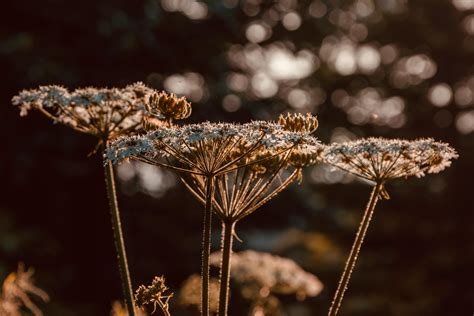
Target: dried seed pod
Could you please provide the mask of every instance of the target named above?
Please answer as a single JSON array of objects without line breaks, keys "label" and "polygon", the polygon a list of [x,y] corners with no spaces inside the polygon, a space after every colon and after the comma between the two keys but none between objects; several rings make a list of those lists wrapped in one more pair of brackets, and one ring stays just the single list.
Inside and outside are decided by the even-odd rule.
[{"label": "dried seed pod", "polygon": [[184,119],[190,116],[192,111],[191,107],[191,103],[187,101],[185,97],[178,98],[174,93],[168,94],[163,91],[162,92],[153,94],[148,98],[148,102],[145,104],[147,110],[150,114],[162,119],[163,118],[168,121]]},{"label": "dried seed pod", "polygon": [[318,127],[318,122],[317,117],[309,113],[305,115],[298,113],[288,113],[285,115],[280,115],[278,119],[278,124],[282,125],[285,129],[294,132],[300,132],[310,134],[314,132]]},{"label": "dried seed pod", "polygon": [[152,304],[156,307],[159,306],[165,315],[169,315],[169,300],[173,297],[173,293],[166,293],[169,289],[165,284],[165,278],[162,276],[154,278],[150,286],[146,286],[142,285],[136,290],[135,299],[135,304],[140,308],[144,308],[148,304]]}]

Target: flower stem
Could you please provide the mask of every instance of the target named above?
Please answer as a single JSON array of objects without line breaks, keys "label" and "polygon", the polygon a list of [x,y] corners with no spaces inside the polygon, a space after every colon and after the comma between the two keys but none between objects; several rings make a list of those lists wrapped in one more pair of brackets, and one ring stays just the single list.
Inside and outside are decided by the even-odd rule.
[{"label": "flower stem", "polygon": [[119,211],[116,193],[113,166],[110,161],[104,166],[105,172],[105,177],[112,221],[116,251],[122,283],[122,287],[129,316],[135,316],[133,294],[128,266],[124,241],[122,231]]},{"label": "flower stem", "polygon": [[341,277],[330,308],[327,316],[336,316],[339,310],[353,270],[355,266],[358,256],[374,211],[380,192],[383,187],[383,183],[377,183],[374,187],[371,194],[369,202],[364,213],[364,215],[361,221],[351,250]]},{"label": "flower stem", "polygon": [[222,235],[222,245],[221,243],[222,251],[221,267],[220,276],[220,284],[219,307],[219,316],[227,316],[228,303],[229,299],[229,289],[230,273],[231,263],[232,249],[233,237],[235,222],[223,222]]},{"label": "flower stem", "polygon": [[201,284],[201,315],[205,316],[209,316],[209,266],[210,256],[211,234],[212,206],[212,200],[214,188],[214,176],[206,176],[206,197],[205,204],[204,221],[203,234],[202,249]]}]

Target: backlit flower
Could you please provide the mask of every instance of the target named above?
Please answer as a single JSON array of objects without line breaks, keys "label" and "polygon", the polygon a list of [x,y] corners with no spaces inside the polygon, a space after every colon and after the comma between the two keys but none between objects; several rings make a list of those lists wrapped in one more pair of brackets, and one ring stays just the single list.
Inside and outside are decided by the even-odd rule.
[{"label": "backlit flower", "polygon": [[[314,275],[305,271],[291,259],[273,255],[268,253],[247,250],[239,252],[233,254],[232,259],[231,274],[232,278],[242,289],[242,294],[248,298],[252,298],[253,295],[258,295],[264,293],[283,294],[287,295],[294,294],[300,298],[317,296],[323,290],[323,285],[319,279]],[[220,266],[221,252],[214,252],[211,256],[211,264],[215,266]]]},{"label": "backlit flower", "polygon": [[270,149],[276,152],[284,152],[299,144],[317,144],[316,138],[309,136],[283,130],[279,124],[257,121],[245,124],[221,123],[211,123],[207,122],[187,125],[166,127],[140,136],[124,137],[112,143],[106,151],[106,159],[116,163],[126,159],[135,159],[158,165],[171,167],[173,169],[201,175],[215,175],[222,174],[238,167],[237,163],[249,155],[263,149]]},{"label": "backlit flower", "polygon": [[368,138],[342,143],[336,143],[327,147],[323,154],[325,162],[365,179],[376,182],[382,182],[391,179],[402,177],[415,176],[419,177],[423,176],[427,173],[436,173],[441,171],[450,166],[452,159],[456,159],[458,155],[454,149],[445,143],[437,142],[430,138],[414,140],[413,141],[397,139],[373,138]]},{"label": "backlit flower", "polygon": [[41,86],[36,89],[22,91],[12,99],[12,103],[20,108],[20,115],[25,116],[31,110],[37,110],[56,122],[66,125],[78,131],[98,137],[102,141],[108,141],[118,136],[133,133],[140,130],[147,97],[155,91],[139,82],[121,89],[117,88],[96,88],[90,87],[77,89],[72,91],[60,86],[53,85],[49,86]]}]

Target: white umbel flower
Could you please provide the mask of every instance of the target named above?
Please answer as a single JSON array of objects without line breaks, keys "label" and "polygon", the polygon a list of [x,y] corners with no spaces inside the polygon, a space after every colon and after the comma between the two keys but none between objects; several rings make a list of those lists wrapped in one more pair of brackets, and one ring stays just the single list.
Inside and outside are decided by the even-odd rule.
[{"label": "white umbel flower", "polygon": [[146,86],[141,81],[123,88],[98,88],[90,87],[77,89],[72,91],[58,85],[42,86],[36,89],[22,91],[12,99],[12,103],[20,108],[20,116],[26,116],[30,110],[37,110],[44,114],[55,122],[63,124],[81,132],[93,135],[104,141],[108,141],[120,135],[129,134],[140,130],[145,108],[145,103],[148,96],[156,91]]},{"label": "white umbel flower", "polygon": [[[313,297],[318,295],[323,289],[323,285],[319,279],[314,275],[305,271],[291,259],[273,255],[269,253],[248,250],[234,253],[233,252],[231,272],[232,279],[243,286],[248,288],[252,288],[256,291],[252,292],[256,295],[264,289],[267,289],[270,293],[279,294],[295,294],[299,297]],[[211,264],[219,267],[221,256],[220,252],[216,252],[211,255]]]},{"label": "white umbel flower", "polygon": [[438,173],[451,165],[451,161],[459,156],[456,152],[449,144],[436,141],[430,138],[414,140],[413,141],[398,139],[372,138],[368,138],[342,143],[336,143],[327,147],[323,154],[323,160],[327,163],[367,180],[377,182],[383,182],[387,180],[402,177],[414,176],[421,177],[428,173]]},{"label": "white umbel flower", "polygon": [[256,121],[245,124],[223,123],[212,123],[208,122],[178,126],[165,127],[141,136],[123,137],[112,143],[106,151],[105,158],[113,163],[117,163],[125,159],[135,159],[158,165],[164,165],[167,160],[173,159],[176,165],[183,169],[192,170],[192,173],[204,175],[214,174],[215,175],[223,173],[231,168],[236,168],[236,164],[250,154],[254,154],[264,149],[276,153],[286,151],[300,144],[307,146],[320,146],[316,138],[303,134],[284,130],[280,125],[270,122]]}]

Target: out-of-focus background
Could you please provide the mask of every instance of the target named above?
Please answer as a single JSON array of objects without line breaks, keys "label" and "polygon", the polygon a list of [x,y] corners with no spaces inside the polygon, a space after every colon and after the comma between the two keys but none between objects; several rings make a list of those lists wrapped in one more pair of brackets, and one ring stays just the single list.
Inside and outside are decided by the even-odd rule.
[{"label": "out-of-focus background", "polygon": [[[35,267],[37,284],[49,293],[52,302],[39,305],[46,315],[109,315],[112,301],[121,297],[100,156],[86,157],[94,146],[94,139],[54,124],[36,112],[22,119],[9,100],[20,90],[47,84],[60,84],[70,88],[89,86],[122,86],[137,81],[187,97],[193,102],[193,114],[187,122],[212,121],[247,121],[251,119],[275,119],[283,111],[312,112],[321,120],[317,135],[324,143],[370,136],[415,138],[428,136],[451,143],[461,155],[451,168],[441,174],[392,182],[387,187],[392,199],[379,204],[341,313],[354,316],[397,315],[411,316],[471,315],[474,311],[474,205],[473,201],[474,155],[474,0],[357,0],[349,1],[327,0],[300,1],[225,0],[221,1],[165,0],[36,1],[16,0],[1,3],[0,18],[1,119],[0,180],[0,280],[20,262]],[[321,165],[308,170],[301,185],[294,185],[240,224],[239,235],[243,242],[236,242],[236,250],[253,249],[289,257],[324,282],[325,288],[319,296],[300,302],[290,296],[281,298],[289,315],[325,315],[371,188]],[[141,164],[125,164],[117,167],[124,227],[134,287],[151,282],[152,276],[164,274],[175,292],[189,275],[199,272],[200,260],[201,208],[172,173]],[[233,304],[233,315],[246,315],[239,304]],[[218,249],[219,227],[215,222],[214,249]]]}]

